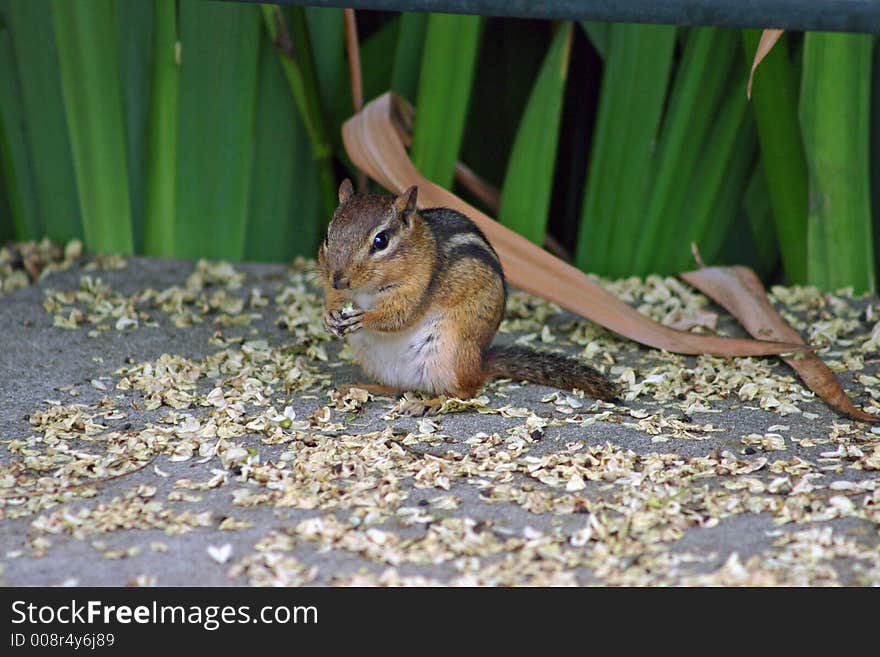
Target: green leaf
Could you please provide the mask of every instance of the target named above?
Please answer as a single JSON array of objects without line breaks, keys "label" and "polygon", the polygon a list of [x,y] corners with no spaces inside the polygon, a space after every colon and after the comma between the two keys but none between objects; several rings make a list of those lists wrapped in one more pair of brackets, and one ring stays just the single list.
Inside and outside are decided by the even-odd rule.
[{"label": "green leaf", "polygon": [[750,237],[749,246],[741,251],[746,254],[754,254],[754,261],[749,263],[759,276],[765,278],[772,274],[780,260],[780,251],[773,216],[773,210],[767,180],[767,176],[763,164],[760,160],[751,175],[743,201],[743,210],[749,231]]},{"label": "green leaf", "polygon": [[666,237],[676,237],[674,223],[683,210],[689,190],[682,182],[690,180],[695,171],[700,153],[720,106],[725,84],[735,57],[736,37],[734,33],[713,28],[696,28],[688,33],[682,58],[679,65],[667,112],[662,125],[653,174],[650,195],[642,217],[636,225],[626,224],[627,231],[615,231],[611,249],[615,254],[624,253],[630,245],[637,244],[631,268],[619,268],[613,271],[618,274],[630,272],[643,275],[653,272],[670,272],[663,263],[667,256],[658,245]]},{"label": "green leaf", "polygon": [[[0,169],[3,179],[3,194],[7,199],[8,215],[4,215],[0,221],[7,237],[15,237],[21,240],[37,240],[44,234],[37,208],[34,179],[30,152],[25,131],[26,117],[21,99],[20,87],[14,61],[10,35],[6,25],[0,24],[0,98],[4,98],[0,105]],[[6,2],[0,8],[7,9]]]},{"label": "green leaf", "polygon": [[127,165],[130,183],[130,190],[132,227],[135,252],[143,252],[144,234],[147,155],[148,142],[154,19],[154,7],[150,3],[132,2],[115,2],[116,28],[119,36],[122,95],[126,141]]},{"label": "green leaf", "polygon": [[[695,201],[694,216],[683,241],[688,247],[676,249],[677,258],[673,259],[665,271],[674,272],[693,267],[693,262],[689,249],[690,241],[696,242],[706,262],[715,262],[725,245],[723,241],[741,213],[749,177],[754,169],[758,149],[756,133],[753,120],[743,108],[737,108],[730,111],[740,112],[741,120],[730,142],[726,133],[727,126],[712,136],[707,144],[707,157],[701,165],[709,174],[695,176],[691,187]],[[696,191],[703,180],[705,184],[704,189]],[[746,78],[744,74],[739,81],[745,85]],[[718,147],[714,140],[725,143]],[[712,178],[721,171],[721,178]]]},{"label": "green leaf", "polygon": [[400,16],[400,29],[395,51],[391,84],[391,89],[403,97],[413,102],[417,93],[420,66],[428,22],[428,13],[405,12]]},{"label": "green leaf", "polygon": [[612,24],[603,22],[591,21],[580,21],[580,25],[587,35],[592,45],[602,59],[605,59],[609,47],[610,35]]},{"label": "green leaf", "polygon": [[[662,221],[663,227],[654,244],[653,269],[661,273],[672,273],[694,266],[690,243],[697,243],[706,262],[712,261],[723,237],[741,209],[742,199],[757,148],[754,124],[748,113],[746,98],[742,91],[747,79],[747,72],[744,66],[734,55],[727,70],[731,72],[723,76],[728,81],[724,93],[713,99],[706,93],[706,105],[693,113],[694,124],[707,122],[708,129],[701,143],[692,144],[700,151],[693,165],[693,175],[685,174],[677,186]],[[736,48],[731,39],[731,52]]]},{"label": "green leaf", "polygon": [[531,91],[553,37],[553,25],[550,21],[537,24],[526,21],[498,21],[490,20],[485,22],[480,37],[480,44],[461,146],[457,159],[466,164],[483,179],[500,188],[502,184],[516,135]]},{"label": "green leaf", "polygon": [[316,169],[308,139],[289,92],[281,65],[269,40],[263,39],[260,52],[254,162],[245,258],[249,260],[287,262],[295,255],[314,256],[322,221]]},{"label": "green leaf", "polygon": [[603,75],[596,126],[594,132],[575,258],[576,263],[580,268],[604,274],[630,274],[632,248],[641,230],[647,195],[649,191],[658,130],[666,99],[676,35],[676,27],[620,24],[611,25]]},{"label": "green leaf", "polygon": [[34,204],[39,217],[37,223],[49,238],[61,242],[83,237],[79,203],[59,72],[59,65],[49,0],[10,0],[8,20],[21,94],[20,100],[26,121],[27,144],[30,148],[34,188]]},{"label": "green leaf", "polygon": [[175,235],[177,256],[240,259],[243,255],[252,166],[257,62],[260,32],[260,8],[246,4],[180,0],[180,29],[182,52],[176,198],[177,205]]},{"label": "green leaf", "polygon": [[477,58],[481,20],[478,16],[432,14],[429,18],[420,72],[412,150],[412,158],[415,165],[426,177],[442,187],[449,188],[453,182],[455,165],[460,148]]},{"label": "green leaf", "polygon": [[875,290],[875,270],[871,218],[868,156],[870,135],[869,125],[872,36],[834,33],[808,33],[805,37],[800,105],[800,118],[809,175],[808,256],[808,281],[828,291],[851,285],[857,293]]},{"label": "green leaf", "polygon": [[871,126],[871,143],[870,150],[873,232],[875,243],[875,262],[880,256],[880,204],[880,41],[874,43],[872,67],[871,112],[870,122]]},{"label": "green leaf", "polygon": [[121,90],[119,76],[119,48],[112,0],[72,3],[61,0],[53,0],[52,10],[61,74],[63,94],[87,247],[95,251],[123,253],[133,253],[133,242]]},{"label": "green leaf", "polygon": [[332,167],[332,140],[329,138],[313,54],[306,15],[301,7],[292,7],[287,15],[290,24],[288,29],[286,16],[277,5],[262,5],[264,24],[270,39],[274,43],[292,96],[309,137],[318,172],[324,214],[329,218],[337,205],[335,176]]},{"label": "green leaf", "polygon": [[[0,165],[0,243],[15,239],[15,235],[12,220],[12,212],[9,207],[10,202],[7,196],[7,187],[4,174],[4,168]],[[0,133],[0,148],[3,148],[2,139],[2,133]],[[0,152],[0,158],[2,158],[2,152]],[[0,159],[0,164],[2,164],[2,159]]]},{"label": "green leaf", "polygon": [[[753,82],[751,106],[756,122],[764,169],[767,176],[767,187],[772,205],[772,216],[775,226],[787,282],[802,284],[806,282],[806,254],[808,181],[806,163],[797,114],[798,91],[796,74],[788,54],[787,36],[783,35],[756,70]],[[744,30],[742,36],[746,63],[750,67],[760,38],[759,30]]]},{"label": "green leaf", "polygon": [[562,105],[567,76],[572,36],[572,23],[566,22],[558,27],[534,85],[523,115],[510,157],[502,191],[499,221],[537,244],[542,244],[545,236],[553,184]]},{"label": "green leaf", "polygon": [[392,87],[392,79],[394,60],[389,55],[396,47],[400,30],[400,22],[398,18],[390,21],[369,37],[362,41],[361,48],[363,96],[366,104]]},{"label": "green leaf", "polygon": [[[338,126],[351,115],[351,104],[344,105],[339,100],[341,95],[348,89],[350,99],[350,87],[345,46],[344,18],[342,9],[321,7],[304,7],[314,60],[315,70],[321,100],[320,104],[327,118],[326,125]],[[341,143],[341,132],[337,130],[330,130],[328,136],[334,145]]]},{"label": "green leaf", "polygon": [[308,21],[304,9],[300,7],[290,7],[288,15],[290,26],[290,36],[292,40],[294,56],[292,58],[301,77],[302,92],[300,98],[295,100],[307,108],[303,115],[304,122],[311,135],[316,157],[321,158],[329,156],[333,144],[328,134],[317,74],[317,70]]},{"label": "green leaf", "polygon": [[177,21],[177,8],[175,0],[157,0],[153,5],[153,35],[150,103],[149,108],[149,143],[147,151],[145,205],[144,251],[150,255],[172,255],[176,253],[175,233],[178,125],[180,68],[177,58],[179,47]]}]

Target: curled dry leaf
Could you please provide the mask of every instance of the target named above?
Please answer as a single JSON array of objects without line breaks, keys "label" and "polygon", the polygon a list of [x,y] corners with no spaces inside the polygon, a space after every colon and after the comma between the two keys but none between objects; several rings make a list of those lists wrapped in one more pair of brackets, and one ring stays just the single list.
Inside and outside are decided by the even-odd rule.
[{"label": "curled dry leaf", "polygon": [[710,354],[722,356],[755,356],[797,351],[801,346],[788,343],[693,334],[673,329],[649,319],[607,291],[584,273],[533,244],[451,193],[422,176],[409,159],[404,145],[410,141],[406,126],[411,124],[414,109],[390,91],[371,102],[343,125],[343,139],[347,153],[356,165],[388,190],[399,193],[413,185],[419,186],[418,200],[420,207],[448,207],[466,214],[483,230],[498,252],[509,282],[520,289],[536,294],[634,341],[656,348],[683,354]]},{"label": "curled dry leaf", "polygon": [[[680,274],[681,278],[718,303],[739,320],[750,334],[759,338],[806,344],[801,335],[779,315],[767,299],[766,291],[757,276],[750,269],[740,266],[727,267],[704,267],[698,270]],[[878,418],[856,407],[849,398],[829,367],[814,352],[805,352],[794,356],[783,357],[784,362],[794,369],[806,385],[835,410],[854,419],[877,423]]]}]

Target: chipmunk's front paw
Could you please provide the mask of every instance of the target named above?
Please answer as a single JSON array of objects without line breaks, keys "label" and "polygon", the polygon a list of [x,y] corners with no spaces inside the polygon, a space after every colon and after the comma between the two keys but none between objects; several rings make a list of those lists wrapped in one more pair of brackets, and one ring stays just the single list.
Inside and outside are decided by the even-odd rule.
[{"label": "chipmunk's front paw", "polygon": [[326,311],[322,317],[325,328],[331,333],[339,337],[343,337],[348,334],[356,332],[363,328],[363,321],[364,311],[359,309],[350,309],[344,308]]}]

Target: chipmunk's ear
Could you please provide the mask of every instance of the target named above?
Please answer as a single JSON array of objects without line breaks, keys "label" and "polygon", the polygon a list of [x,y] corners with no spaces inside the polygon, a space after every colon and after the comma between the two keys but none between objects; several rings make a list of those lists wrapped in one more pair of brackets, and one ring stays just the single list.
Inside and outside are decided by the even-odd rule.
[{"label": "chipmunk's ear", "polygon": [[340,204],[342,204],[349,200],[354,193],[354,189],[350,180],[346,178],[342,182],[338,190],[338,200]]},{"label": "chipmunk's ear", "polygon": [[418,190],[417,186],[412,186],[399,196],[395,200],[393,204],[395,212],[406,222],[408,221],[408,215],[416,210],[417,194]]}]

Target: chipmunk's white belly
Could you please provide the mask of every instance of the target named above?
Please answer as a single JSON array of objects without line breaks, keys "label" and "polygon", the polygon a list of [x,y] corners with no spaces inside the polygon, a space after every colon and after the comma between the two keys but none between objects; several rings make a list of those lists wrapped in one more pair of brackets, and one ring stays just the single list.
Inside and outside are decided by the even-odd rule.
[{"label": "chipmunk's white belly", "polygon": [[365,373],[384,385],[404,390],[423,391],[435,394],[441,394],[453,388],[455,375],[448,357],[449,351],[442,341],[443,333],[436,315],[430,315],[414,326],[398,332],[378,332],[364,329],[349,336],[349,343]]}]

